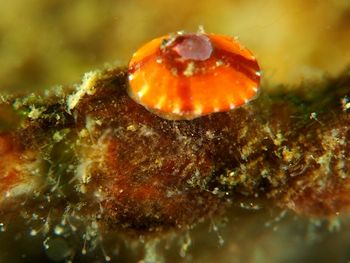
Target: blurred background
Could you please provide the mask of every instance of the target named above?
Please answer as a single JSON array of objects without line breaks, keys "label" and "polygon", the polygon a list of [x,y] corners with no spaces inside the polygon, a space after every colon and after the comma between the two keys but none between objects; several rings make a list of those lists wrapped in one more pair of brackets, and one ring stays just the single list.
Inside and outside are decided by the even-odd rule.
[{"label": "blurred background", "polygon": [[72,1],[64,0],[2,0],[0,11],[0,89],[13,91],[43,89],[58,84],[67,85],[78,81],[84,72],[101,67],[106,63],[126,65],[133,52],[144,43],[155,37],[179,30],[196,31],[201,24],[206,31],[240,37],[240,41],[257,56],[263,71],[265,81],[272,84],[287,83],[293,86],[306,79],[315,79],[325,75],[334,75],[343,70],[350,61],[350,0],[287,0],[283,1],[229,0],[79,0]]},{"label": "blurred background", "polygon": [[[263,81],[270,84],[265,88],[271,88],[277,84],[286,84],[292,89],[305,80],[318,80],[325,76],[335,76],[350,64],[350,0],[288,0],[282,1],[228,0],[44,0],[1,0],[0,19],[0,90],[13,93],[40,90],[56,85],[68,85],[79,81],[84,72],[103,67],[106,63],[114,65],[126,65],[133,52],[144,43],[155,37],[179,30],[195,31],[202,25],[209,32],[238,36],[242,44],[256,55],[263,71]],[[339,227],[339,222],[323,222],[287,215],[282,218],[269,211],[246,211],[244,209],[228,213],[228,222],[217,231],[209,231],[213,226],[199,226],[191,235],[188,251],[181,258],[181,246],[187,242],[177,241],[181,244],[165,249],[164,259],[169,262],[350,262],[350,227],[346,219]],[[44,248],[41,238],[30,237],[24,228],[21,239],[9,232],[0,233],[0,262],[32,262],[33,257],[45,261],[59,262],[64,261],[63,257],[50,255]],[[138,261],[144,256],[135,256],[132,246],[122,245],[120,262]],[[79,260],[79,253],[77,249],[77,262],[104,262],[101,251]],[[105,250],[110,251],[116,245],[114,238]],[[153,263],[151,254],[148,261]]]}]

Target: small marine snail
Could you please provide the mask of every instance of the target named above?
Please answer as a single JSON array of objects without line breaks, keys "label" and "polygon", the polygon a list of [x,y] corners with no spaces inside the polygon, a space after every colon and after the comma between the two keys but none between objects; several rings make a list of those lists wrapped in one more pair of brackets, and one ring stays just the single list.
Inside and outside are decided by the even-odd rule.
[{"label": "small marine snail", "polygon": [[157,38],[145,44],[134,53],[128,67],[129,87],[128,93],[134,100],[162,118],[173,120],[192,119],[213,113],[231,110],[246,103],[255,97],[259,89],[260,79],[260,68],[253,54],[233,38],[228,36],[203,33],[185,33],[179,32]]}]

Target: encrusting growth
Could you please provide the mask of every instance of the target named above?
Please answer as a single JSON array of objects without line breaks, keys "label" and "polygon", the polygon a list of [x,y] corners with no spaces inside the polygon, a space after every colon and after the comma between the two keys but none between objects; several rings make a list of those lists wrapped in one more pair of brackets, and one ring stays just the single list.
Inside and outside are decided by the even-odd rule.
[{"label": "encrusting growth", "polygon": [[167,231],[186,229],[204,219],[219,215],[237,202],[247,199],[254,203],[264,201],[267,207],[278,207],[311,217],[333,217],[350,209],[350,157],[350,112],[345,102],[350,96],[350,76],[347,71],[336,79],[313,85],[315,92],[310,91],[306,94],[262,93],[259,98],[232,111],[212,114],[192,120],[170,121],[156,116],[134,101],[127,94],[128,75],[125,69],[116,68],[87,74],[82,85],[71,88],[48,91],[44,94],[5,100],[1,109],[10,108],[19,119],[16,129],[2,129],[0,139],[1,217],[6,218],[10,204],[26,200],[24,206],[18,205],[17,210],[25,210],[26,214],[43,212],[32,202],[40,202],[45,209],[56,207],[50,215],[65,218],[69,216],[81,221],[87,220],[102,233],[117,232],[134,236],[150,234],[159,235]]}]

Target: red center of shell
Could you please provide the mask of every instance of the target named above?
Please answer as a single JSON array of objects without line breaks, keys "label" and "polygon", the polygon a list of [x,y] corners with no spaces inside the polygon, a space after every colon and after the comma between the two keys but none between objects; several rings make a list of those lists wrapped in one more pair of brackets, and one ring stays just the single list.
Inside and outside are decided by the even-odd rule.
[{"label": "red center of shell", "polygon": [[186,60],[193,60],[202,61],[206,60],[211,56],[213,49],[212,45],[209,38],[204,35],[190,34],[181,35],[176,38],[172,44],[174,52],[175,50],[179,56]]}]

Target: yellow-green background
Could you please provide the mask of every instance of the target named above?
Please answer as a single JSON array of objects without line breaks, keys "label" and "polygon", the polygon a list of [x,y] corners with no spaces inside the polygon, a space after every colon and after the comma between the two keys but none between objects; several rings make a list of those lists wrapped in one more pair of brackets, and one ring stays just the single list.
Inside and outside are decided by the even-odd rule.
[{"label": "yellow-green background", "polygon": [[325,1],[307,0],[263,1],[247,0],[73,0],[1,0],[0,17],[0,90],[26,90],[41,89],[58,84],[70,84],[79,80],[82,74],[86,71],[101,67],[106,63],[115,63],[126,64],[134,50],[146,41],[169,32],[181,30],[196,31],[199,25],[203,25],[208,32],[212,32],[238,36],[243,44],[255,53],[262,67],[265,81],[272,83],[283,83],[298,84],[302,79],[318,78],[325,73],[333,75],[342,70],[350,61],[350,0],[329,0]]}]

